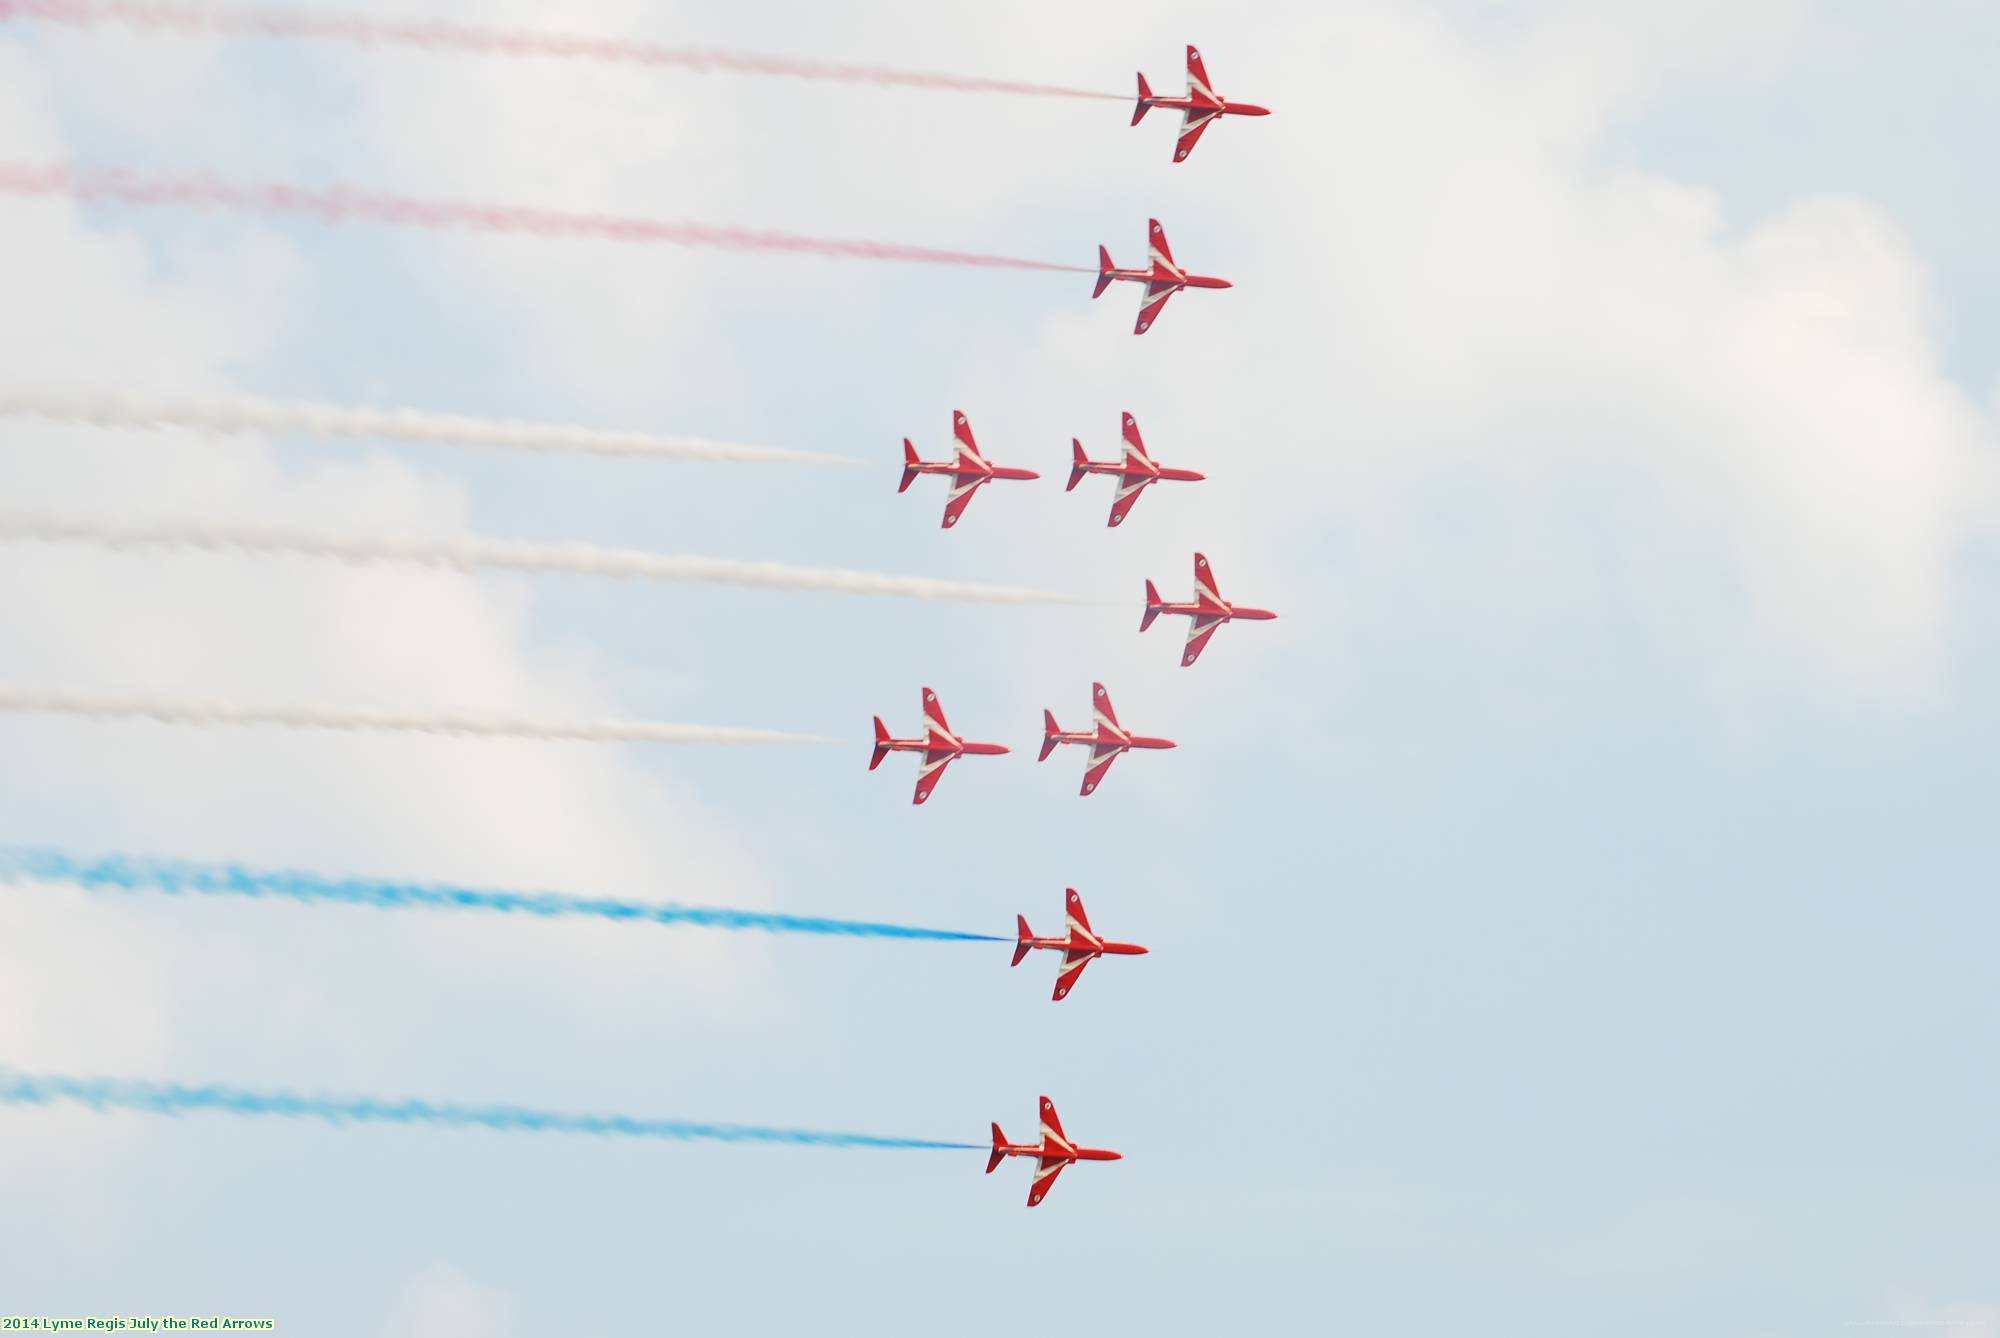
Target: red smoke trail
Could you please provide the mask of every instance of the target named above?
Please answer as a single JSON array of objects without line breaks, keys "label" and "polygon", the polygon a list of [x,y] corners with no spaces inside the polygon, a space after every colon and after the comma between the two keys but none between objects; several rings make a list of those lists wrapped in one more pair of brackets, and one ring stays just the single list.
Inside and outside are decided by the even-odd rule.
[{"label": "red smoke trail", "polygon": [[828,257],[1055,272],[1096,273],[1086,267],[877,241],[818,238],[786,233],[672,220],[431,200],[350,189],[344,186],[313,188],[274,183],[229,183],[204,174],[148,176],[125,169],[0,163],[0,194],[64,197],[86,202],[110,202],[136,206],[218,209],[255,215],[304,217],[328,224],[361,221],[419,227],[758,251],[802,253]]},{"label": "red smoke trail", "polygon": [[111,23],[150,32],[348,42],[358,46],[405,46],[463,54],[558,58],[655,67],[962,92],[1125,101],[1129,96],[1047,85],[691,47],[674,47],[641,41],[559,32],[469,26],[447,21],[387,21],[339,12],[278,11],[238,6],[153,2],[149,0],[0,0],[0,20],[21,19],[85,28]]}]

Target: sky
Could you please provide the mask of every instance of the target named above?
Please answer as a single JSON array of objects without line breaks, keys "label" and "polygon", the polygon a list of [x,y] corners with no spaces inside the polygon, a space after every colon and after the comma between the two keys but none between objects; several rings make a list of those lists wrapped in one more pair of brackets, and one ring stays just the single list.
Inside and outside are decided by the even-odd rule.
[{"label": "sky", "polygon": [[[92,162],[756,226],[1089,264],[1097,243],[1132,264],[1157,216],[1183,262],[1237,287],[1183,295],[1137,340],[1129,290],[1090,302],[1087,276],[889,265],[0,200],[0,382],[185,398],[240,394],[681,433],[861,457],[861,469],[617,460],[0,422],[6,512],[596,544],[1061,589],[1108,605],[1001,607],[38,545],[0,551],[0,682],[109,692],[547,716],[612,715],[836,735],[838,748],[704,749],[225,730],[0,717],[0,841],[1009,932],[1015,913],[1050,931],[1072,886],[1100,931],[1153,952],[1097,965],[1056,1005],[1045,959],[1009,972],[1004,944],[855,942],[477,916],[0,888],[0,1066],[983,1141],[990,1121],[1023,1138],[1046,1092],[1073,1136],[1126,1158],[1073,1169],[1032,1213],[1022,1165],[982,1178],[982,1153],[774,1148],[0,1108],[0,1313],[269,1314],[286,1334],[518,1335],[662,1325],[733,1332],[1008,1333],[1040,1321],[1091,1331],[1800,1337],[1881,1331],[2000,1336],[1993,676],[2000,671],[2000,278],[1988,153],[2000,28],[1990,5],[1477,3],[721,6],[594,0],[555,12],[503,2],[492,20],[1096,88],[1171,87],[1193,40],[1222,92],[1275,113],[1214,128],[1180,166],[1159,113],[1131,129],[1126,106],[0,24],[0,159]],[[1035,764],[1041,709],[1081,722],[1097,679],[1129,727],[1178,739],[1079,799],[1075,756]],[[996,462],[1041,469],[1042,482],[989,487],[949,533],[934,479],[895,494],[903,436],[936,458],[958,409]],[[866,771],[870,715],[908,733],[930,685],[960,730],[1015,752],[959,764],[919,810],[907,757]],[[1114,531],[1103,479],[1061,491],[1071,436],[1103,458],[1129,410],[1157,458],[1209,477],[1154,489]],[[1171,623],[1136,636],[1143,580],[1184,598],[1199,549],[1226,595],[1282,616],[1224,629],[1190,670]]]}]

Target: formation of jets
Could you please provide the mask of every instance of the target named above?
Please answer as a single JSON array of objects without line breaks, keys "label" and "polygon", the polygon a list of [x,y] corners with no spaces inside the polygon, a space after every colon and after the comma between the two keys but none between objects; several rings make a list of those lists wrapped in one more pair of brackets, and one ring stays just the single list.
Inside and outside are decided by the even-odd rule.
[{"label": "formation of jets", "polygon": [[[1190,272],[1176,261],[1161,223],[1148,219],[1146,264],[1122,269],[1100,244],[1093,300],[1121,281],[1143,285],[1133,334],[1143,335],[1156,323],[1170,298],[1186,289],[1228,289],[1229,280]],[[1160,481],[1201,482],[1203,473],[1160,465],[1149,456],[1132,413],[1122,414],[1122,450],[1113,460],[1091,460],[1079,438],[1072,438],[1072,460],[1065,491],[1075,491],[1088,475],[1107,475],[1115,480],[1106,526],[1115,529],[1125,521],[1145,489]],[[993,480],[1035,480],[1035,470],[993,465],[980,451],[965,413],[953,411],[954,451],[947,460],[925,461],[907,437],[899,492],[907,491],[920,474],[940,474],[949,479],[941,527],[954,528],[979,489]],[[1045,761],[1063,744],[1088,749],[1079,795],[1096,792],[1119,756],[1129,751],[1174,749],[1174,740],[1132,733],[1120,724],[1104,684],[1092,683],[1092,724],[1087,730],[1064,731],[1047,709],[1038,761]],[[920,754],[912,804],[922,805],[930,798],[948,766],[961,756],[1006,754],[1002,744],[968,742],[952,731],[934,690],[922,689],[923,731],[917,738],[896,739],[879,716],[874,719],[873,771],[894,751]],[[1018,966],[1037,950],[1061,954],[1051,1000],[1062,1001],[1072,992],[1086,967],[1099,957],[1145,955],[1144,946],[1105,939],[1093,931],[1078,892],[1066,888],[1064,932],[1059,936],[1036,936],[1024,915],[1019,915],[1011,966]],[[1193,555],[1194,589],[1190,602],[1171,602],[1147,579],[1141,633],[1163,615],[1190,620],[1180,664],[1192,667],[1219,628],[1234,620],[1273,620],[1274,612],[1224,601],[1208,559],[1199,551]],[[1269,115],[1262,106],[1229,101],[1215,91],[1198,48],[1186,47],[1187,86],[1183,97],[1156,96],[1142,71],[1131,124],[1136,127],[1154,107],[1183,113],[1172,161],[1184,163],[1208,127],[1224,117]],[[991,1128],[990,1174],[1011,1157],[1031,1158],[1035,1167],[1026,1205],[1039,1206],[1065,1168],[1078,1162],[1120,1160],[1118,1151],[1080,1146],[1067,1136],[1049,1097],[1039,1099],[1040,1139],[1035,1143],[1011,1144],[997,1122]]]},{"label": "formation of jets", "polygon": [[1187,87],[1185,97],[1165,98],[1154,95],[1143,73],[1137,75],[1138,97],[1131,124],[1136,127],[1151,108],[1158,107],[1183,110],[1184,117],[1172,160],[1177,163],[1185,161],[1208,126],[1223,116],[1266,116],[1269,109],[1250,104],[1230,102],[1215,93],[1198,49],[1190,44],[1186,49]]},{"label": "formation of jets", "polygon": [[[1118,459],[1099,461],[1089,459],[1080,439],[1072,438],[1072,463],[1065,491],[1074,491],[1088,475],[1109,475],[1117,480],[1106,526],[1115,528],[1123,522],[1145,489],[1160,481],[1201,482],[1207,477],[1198,471],[1159,465],[1148,455],[1135,419],[1129,412],[1122,415],[1122,452]],[[955,457],[944,461],[924,461],[909,438],[904,439],[904,464],[897,492],[906,492],[920,474],[943,474],[951,479],[941,527],[952,528],[964,514],[976,490],[994,480],[1037,480],[1041,474],[1029,469],[995,466],[980,453],[965,413],[953,411]]]}]

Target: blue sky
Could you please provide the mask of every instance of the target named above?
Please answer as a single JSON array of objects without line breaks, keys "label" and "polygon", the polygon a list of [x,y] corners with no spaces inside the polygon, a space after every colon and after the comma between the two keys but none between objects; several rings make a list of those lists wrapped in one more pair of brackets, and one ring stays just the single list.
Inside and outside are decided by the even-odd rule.
[{"label": "blue sky", "polygon": [[[1008,972],[1003,946],[830,942],[10,889],[0,908],[0,1061],[25,1067],[980,1139],[989,1119],[1025,1136],[1038,1092],[1123,1163],[1078,1168],[1031,1214],[1021,1167],[982,1179],[979,1155],[710,1147],[17,1110],[0,1112],[0,1310],[270,1313],[292,1334],[523,1334],[660,1322],[730,1331],[1007,1332],[1035,1322],[1173,1333],[1241,1329],[1805,1337],[1895,1321],[1960,1338],[1999,1334],[1992,864],[1996,353],[1991,174],[1981,174],[1995,21],[1972,3],[1893,16],[1848,4],[1265,6],[1254,19],[1195,5],[707,8],[596,1],[560,17],[586,29],[1124,89],[1137,66],[1162,87],[1195,39],[1221,88],[1277,114],[1218,128],[1177,168],[1168,127],[1101,106],[201,41],[0,33],[0,151],[888,238],[1086,263],[1100,240],[1126,264],[1156,214],[1185,262],[1240,286],[1183,296],[1137,341],[1126,293],[1090,304],[1084,279],[289,225],[7,201],[0,347],[20,384],[302,398],[693,433],[867,457],[860,471],[593,461],[0,425],[7,508],[442,535],[469,531],[1077,589],[1130,608],[994,608],[18,548],[0,559],[0,679],[169,694],[656,718],[843,734],[853,747],[792,752],[614,749],[0,720],[0,839],[1004,930],[1018,911],[1043,928],[1075,885],[1102,931],[1152,945],[1052,1006],[1045,963]],[[937,452],[958,407],[996,460],[1042,468],[1044,483],[992,487],[947,535],[935,486],[893,493],[901,437]],[[1092,678],[1177,752],[1128,758],[1084,801],[1074,758],[1034,764],[1040,709],[1081,720]],[[967,735],[1012,743],[1014,757],[966,762],[916,811],[905,759],[865,772],[869,715],[907,731],[927,683]],[[1135,636],[1143,578],[1183,595],[1199,547],[1230,595],[1284,616],[1222,631],[1194,670],[1177,668],[1174,628]],[[1115,533],[1100,488],[1059,489],[1070,436],[1102,456],[1129,409],[1158,457],[1210,478],[1153,492]]]}]

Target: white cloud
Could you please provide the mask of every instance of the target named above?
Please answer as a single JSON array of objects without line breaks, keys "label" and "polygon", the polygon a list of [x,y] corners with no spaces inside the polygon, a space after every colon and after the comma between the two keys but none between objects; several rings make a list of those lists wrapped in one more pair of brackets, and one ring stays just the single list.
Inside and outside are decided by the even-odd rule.
[{"label": "white cloud", "polygon": [[514,1332],[512,1299],[504,1290],[482,1286],[449,1264],[439,1261],[406,1284],[383,1331],[384,1338],[506,1338]]}]

